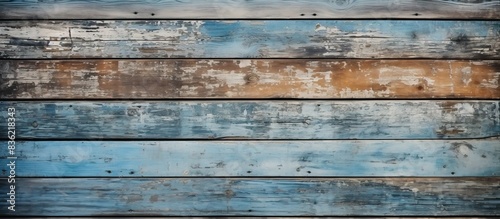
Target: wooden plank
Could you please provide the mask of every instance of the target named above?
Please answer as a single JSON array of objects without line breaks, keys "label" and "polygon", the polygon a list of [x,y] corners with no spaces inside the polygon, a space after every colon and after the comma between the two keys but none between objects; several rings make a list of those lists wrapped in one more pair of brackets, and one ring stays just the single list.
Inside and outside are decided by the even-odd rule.
[{"label": "wooden plank", "polygon": [[0,79],[0,99],[17,99],[46,98],[50,99],[93,98],[128,98],[296,98],[481,98],[500,99],[500,61],[491,60],[481,61],[435,60],[284,60],[220,60],[155,59],[146,60],[0,60],[2,75]]},{"label": "wooden plank", "polygon": [[239,58],[427,58],[470,59],[500,59],[500,21],[445,21],[385,20],[252,20],[195,20],[191,21],[167,20],[115,20],[109,21],[89,20],[57,21],[0,21],[0,58],[35,58],[39,59],[54,58]]},{"label": "wooden plank", "polygon": [[140,0],[119,1],[115,0],[100,0],[94,1],[90,4],[81,0],[46,0],[42,1],[26,0],[0,1],[0,19],[124,19],[128,18],[139,19],[202,19],[207,18],[218,19],[222,18],[227,19],[253,18],[260,19],[323,18],[327,19],[336,18],[399,18],[422,19],[500,19],[500,0],[456,0],[452,1],[446,0],[386,0],[382,1],[364,0],[326,0],[316,1],[294,0],[222,0],[208,1]]},{"label": "wooden plank", "polygon": [[[17,154],[7,154],[7,150],[1,151],[6,165],[8,156],[16,156],[16,177],[166,177],[215,176],[219,177],[236,176],[267,176],[294,177],[301,176],[326,177],[399,176],[424,177],[471,176],[500,176],[500,138],[488,140],[422,140],[376,141],[372,140],[362,141],[26,141],[17,142],[16,147]],[[0,177],[9,177],[9,172],[4,169]]]},{"label": "wooden plank", "polygon": [[[17,102],[5,101],[0,103],[1,112],[6,112],[8,107],[16,107],[16,126],[17,138],[32,139],[91,139],[109,138],[132,139],[192,139],[243,138],[266,139],[425,139],[448,138],[476,138],[496,136],[500,135],[500,101],[271,101],[96,101],[25,101]],[[0,126],[0,132],[7,133],[7,125]],[[8,114],[4,113],[1,117],[6,121]]]},{"label": "wooden plank", "polygon": [[[45,216],[97,216],[124,215],[157,216],[163,215],[172,216],[223,216],[227,215],[272,216],[333,216],[416,215],[439,216],[500,215],[500,183],[497,178],[331,178],[289,179],[193,178],[147,178],[135,179],[113,178],[18,178],[15,185],[16,191],[16,212],[9,212],[6,207],[0,208],[0,213],[21,216],[28,215]],[[8,180],[0,180],[1,191],[8,191]]]}]

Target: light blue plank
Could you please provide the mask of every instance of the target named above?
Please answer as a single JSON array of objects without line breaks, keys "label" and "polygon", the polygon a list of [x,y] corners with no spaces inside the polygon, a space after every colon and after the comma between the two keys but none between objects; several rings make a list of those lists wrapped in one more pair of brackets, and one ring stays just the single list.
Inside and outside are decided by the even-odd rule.
[{"label": "light blue plank", "polygon": [[0,27],[4,34],[0,35],[0,57],[7,58],[166,58],[180,57],[201,58],[417,58],[480,59],[499,59],[500,55],[498,48],[500,27],[500,23],[495,21],[438,21],[390,20],[289,20],[233,21],[209,20],[178,21],[174,20],[159,20],[139,21],[129,20],[107,21],[91,20],[77,21],[8,21],[0,22]]},{"label": "light blue plank", "polygon": [[[286,177],[309,176],[345,176],[411,176],[418,177],[433,176],[500,176],[500,139],[489,140],[465,140],[457,141],[441,140],[367,141],[40,141],[19,141],[16,146],[16,166],[18,170],[15,174],[20,177],[177,177],[202,176],[277,176]],[[8,163],[6,150],[1,152],[4,165]],[[9,173],[5,171],[0,176],[7,177]]]},{"label": "light blue plank", "polygon": [[[109,138],[132,139],[211,139],[226,138],[267,139],[427,139],[450,138],[477,138],[497,136],[500,134],[500,101],[147,101],[47,101],[39,102],[33,101],[13,102],[8,101],[0,103],[0,110],[6,112],[8,107],[16,107],[16,126],[17,138],[32,139],[94,139]],[[0,126],[0,133],[7,133],[7,126]],[[5,113],[0,116],[5,122],[8,115]]]},{"label": "light blue plank", "polygon": [[455,18],[464,19],[470,18],[483,19],[498,19],[500,15],[500,1],[496,0],[411,0],[321,0],[310,1],[306,0],[219,0],[201,1],[191,0],[187,1],[171,0],[94,0],[90,3],[83,0],[11,0],[9,1],[0,1],[0,19],[122,19],[126,18],[143,19],[166,19],[229,18],[233,19],[244,18],[270,19],[277,18],[281,19],[300,18],[324,18],[328,19],[337,18],[402,18],[421,19],[444,18],[451,19]]},{"label": "light blue plank", "polygon": [[[152,216],[166,215],[171,216],[236,216],[240,215],[263,216],[350,216],[354,215],[363,216],[383,215],[388,216],[422,215],[429,216],[491,216],[500,214],[500,184],[497,178],[459,178],[455,179],[443,178],[346,178],[325,179],[321,178],[307,179],[244,179],[198,178],[194,179],[178,178],[133,179],[55,178],[38,179],[33,177],[16,180],[16,212],[9,212],[3,203],[0,214],[16,215],[57,216],[80,216],[129,215]],[[0,180],[0,191],[7,191],[7,180]]]}]

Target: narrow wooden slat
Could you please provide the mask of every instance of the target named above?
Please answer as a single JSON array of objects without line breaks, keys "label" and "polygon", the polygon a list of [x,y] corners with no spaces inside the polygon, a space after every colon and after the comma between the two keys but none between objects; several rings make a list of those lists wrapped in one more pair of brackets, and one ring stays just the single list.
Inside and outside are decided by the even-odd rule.
[{"label": "narrow wooden slat", "polygon": [[495,21],[431,21],[397,20],[288,20],[235,21],[203,20],[184,21],[170,20],[116,20],[110,21],[88,20],[58,21],[5,21],[0,23],[0,58],[35,58],[39,59],[52,58],[170,58],[174,57],[193,58],[430,58],[467,59],[500,59],[499,46],[500,23]]},{"label": "narrow wooden slat", "polygon": [[[43,179],[35,178],[18,179],[16,181],[16,212],[10,212],[4,207],[0,209],[0,213],[12,215],[61,216],[147,215],[194,216],[254,215],[259,216],[307,216],[386,215],[443,215],[448,216],[457,215],[461,216],[474,215],[500,215],[500,184],[497,178],[382,178],[278,179],[198,178],[194,179],[184,178],[127,179],[121,178],[47,178]],[[1,191],[8,191],[7,180],[0,180]]]},{"label": "narrow wooden slat", "polygon": [[153,60],[64,60],[37,61],[33,60],[0,60],[0,69],[2,73],[0,84],[0,98],[16,99],[39,98],[62,98],[66,99],[77,98],[153,98],[487,98],[500,99],[500,61],[490,60],[483,61],[435,60],[258,60],[216,60],[157,59]]},{"label": "narrow wooden slat", "polygon": [[26,0],[0,1],[0,19],[121,19],[125,18],[148,19],[179,19],[228,18],[232,19],[245,18],[270,19],[311,18],[406,18],[417,19],[442,18],[451,19],[455,18],[462,19],[500,19],[500,2],[496,0],[477,0],[473,1],[463,0],[454,1],[444,0],[386,0],[382,1],[364,0],[318,0],[314,1],[300,0],[217,0],[207,1],[141,0],[128,0],[124,1],[110,0],[99,0],[90,2],[79,0],[46,0],[42,1]]},{"label": "narrow wooden slat", "polygon": [[[168,139],[172,138],[187,139],[226,138],[286,139],[424,139],[447,138],[476,138],[496,136],[500,134],[500,101],[271,101],[126,101],[46,101],[42,102],[30,101],[15,102],[5,101],[0,103],[0,111],[7,112],[7,107],[16,107],[16,124],[17,138],[56,139],[120,138],[125,139]],[[7,126],[0,126],[0,133],[7,133]],[[7,113],[0,116],[6,121]]]},{"label": "narrow wooden slat", "polygon": [[[16,147],[17,154],[7,155],[8,150],[1,151],[4,158],[17,155],[16,166],[16,177],[23,177],[142,177],[235,176],[274,176],[289,177],[300,176],[305,177],[389,176],[433,177],[460,176],[500,176],[500,138],[490,140],[464,140],[458,141],[448,140],[354,141],[149,141],[39,141],[17,142]],[[8,177],[10,172],[4,171],[0,176]]]}]

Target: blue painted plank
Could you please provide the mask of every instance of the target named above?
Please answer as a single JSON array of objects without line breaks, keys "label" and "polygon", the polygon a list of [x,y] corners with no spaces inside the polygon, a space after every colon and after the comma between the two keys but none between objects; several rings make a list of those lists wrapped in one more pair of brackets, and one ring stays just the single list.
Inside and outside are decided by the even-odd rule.
[{"label": "blue painted plank", "polygon": [[[500,138],[489,140],[444,140],[350,141],[21,141],[16,143],[16,155],[8,155],[6,150],[2,151],[0,159],[4,159],[4,167],[8,163],[7,156],[17,156],[16,165],[16,176],[22,177],[165,177],[216,176],[220,177],[235,176],[325,177],[332,176],[338,177],[389,176],[412,176],[417,177],[500,176]],[[0,177],[8,177],[9,171],[3,171]]]},{"label": "blue painted plank", "polygon": [[500,27],[500,21],[456,21],[374,20],[261,20],[257,21],[225,20],[182,20],[115,20],[111,21],[89,20],[64,21],[0,21],[0,28],[3,33],[0,37],[0,58],[35,58],[39,59],[54,58],[172,58],[177,57],[188,58],[437,58],[460,59],[499,59],[500,55],[498,48]]},{"label": "blue painted plank", "polygon": [[128,18],[137,19],[202,19],[210,18],[214,19],[227,18],[235,19],[242,18],[272,19],[309,18],[323,18],[327,19],[338,18],[400,18],[423,19],[451,19],[455,18],[462,19],[500,19],[500,1],[496,0],[411,0],[385,0],[381,1],[365,0],[318,0],[314,1],[302,0],[222,0],[200,1],[156,0],[93,0],[91,4],[83,0],[11,0],[9,1],[0,1],[0,19],[124,19]]},{"label": "blue painted plank", "polygon": [[[24,216],[114,216],[118,215],[137,216],[240,216],[244,215],[255,216],[372,216],[376,215],[393,216],[423,216],[491,216],[500,214],[500,183],[497,178],[348,178],[279,179],[201,178],[190,179],[186,178],[144,178],[140,179],[98,178],[47,178],[43,179],[33,178],[16,179],[16,212],[8,212],[5,200],[0,209],[1,214]],[[6,180],[0,180],[0,191],[8,191]]]},{"label": "blue painted plank", "polygon": [[[428,139],[451,138],[477,138],[497,136],[500,134],[500,101],[285,101],[278,101],[104,101],[25,101],[17,102],[5,101],[0,103],[0,111],[6,112],[8,107],[16,107],[16,126],[17,138],[30,139],[94,139],[109,138],[132,139],[217,139],[225,138],[266,139]],[[0,126],[0,133],[7,133],[7,126]],[[6,122],[8,114],[4,113],[0,116]]]}]

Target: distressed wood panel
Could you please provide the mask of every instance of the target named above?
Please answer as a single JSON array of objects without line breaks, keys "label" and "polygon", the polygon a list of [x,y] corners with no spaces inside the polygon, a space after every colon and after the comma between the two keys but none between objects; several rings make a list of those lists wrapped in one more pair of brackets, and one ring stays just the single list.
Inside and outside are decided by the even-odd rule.
[{"label": "distressed wood panel", "polygon": [[[54,139],[120,138],[125,139],[169,139],[173,138],[184,139],[250,138],[261,139],[424,139],[447,138],[476,138],[496,136],[500,134],[500,101],[271,101],[147,101],[63,101],[45,101],[41,102],[31,101],[13,102],[5,101],[0,103],[0,109],[5,112],[7,107],[14,106],[17,112],[16,124],[17,138]],[[0,132],[7,132],[7,126],[1,126]],[[1,116],[6,120],[7,113]]]},{"label": "distressed wood panel", "polygon": [[88,20],[58,21],[5,21],[0,23],[0,58],[35,58],[39,59],[52,58],[172,58],[176,57],[189,58],[405,58],[498,59],[500,55],[500,21],[439,21],[387,20],[288,20],[233,21],[207,20],[182,21],[172,20],[116,20],[110,21]]},{"label": "distressed wood panel", "polygon": [[[497,178],[359,178],[339,178],[283,179],[197,178],[193,179],[185,178],[125,179],[121,178],[47,178],[43,179],[33,178],[17,178],[16,183],[16,215],[59,216],[77,216],[130,215],[208,216],[241,215],[274,216],[299,216],[386,215],[429,215],[461,216],[474,215],[500,215],[500,183]],[[0,190],[8,191],[7,180],[0,180]],[[5,207],[0,209],[0,213],[11,214]]]},{"label": "distressed wood panel", "polygon": [[177,59],[173,60],[156,59],[152,60],[52,60],[48,61],[32,60],[0,60],[0,99],[61,98],[67,99],[76,98],[246,98],[466,98],[485,98],[500,99],[500,61],[491,60],[483,61],[435,60],[269,60],[196,60]]},{"label": "distressed wood panel", "polygon": [[[390,176],[434,177],[469,176],[500,176],[500,139],[496,138],[489,140],[449,140],[347,141],[26,141],[16,142],[16,176],[21,177],[166,177],[211,176],[221,177],[234,176],[326,177],[333,176],[337,177]],[[5,168],[0,176],[8,177],[9,173]],[[5,158],[9,156],[6,150],[1,153]],[[4,166],[9,163],[5,159]]]},{"label": "distressed wood panel", "polygon": [[149,0],[145,1],[131,0],[124,1],[110,0],[101,0],[93,1],[90,5],[88,1],[62,0],[46,0],[42,1],[26,0],[0,1],[0,19],[122,19],[126,18],[147,19],[208,19],[228,18],[232,19],[245,18],[268,19],[315,18],[373,18],[378,19],[383,18],[440,19],[444,18],[449,19],[500,19],[500,0],[460,0],[456,1],[444,0],[386,0],[382,1],[364,0],[319,0],[314,1],[300,0],[231,0],[199,1]]}]

